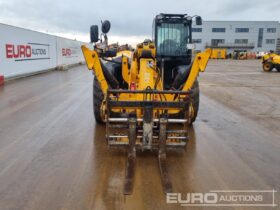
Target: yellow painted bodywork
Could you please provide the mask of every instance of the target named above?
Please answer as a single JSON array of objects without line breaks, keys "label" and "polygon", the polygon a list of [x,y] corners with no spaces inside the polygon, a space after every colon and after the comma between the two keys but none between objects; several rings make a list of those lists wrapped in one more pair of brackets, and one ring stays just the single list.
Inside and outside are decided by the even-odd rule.
[{"label": "yellow painted bodywork", "polygon": [[211,57],[209,58],[214,59],[226,59],[226,53],[227,53],[226,49],[212,49]]},{"label": "yellow painted bodywork", "polygon": [[138,80],[138,85],[137,89],[140,90],[144,90],[148,87],[150,87],[152,89],[154,88],[155,82],[156,77],[155,72],[153,68],[151,68],[151,66],[155,66],[155,63],[153,59],[141,59],[139,63],[140,63],[139,69]]},{"label": "yellow painted bodywork", "polygon": [[[122,56],[122,76],[124,80],[128,83],[129,89],[133,86],[135,86],[136,90],[145,90],[148,88],[154,89],[159,70],[157,69],[156,60],[156,51],[155,47],[153,43],[146,44],[142,43],[138,44],[136,49],[134,52],[130,51],[123,52],[119,52],[117,56]],[[82,46],[82,50],[89,70],[93,70],[94,74],[99,82],[101,86],[102,91],[106,100],[107,92],[109,85],[105,79],[98,54],[95,50],[89,50],[86,46]],[[191,89],[199,73],[205,71],[208,61],[211,55],[211,49],[208,49],[203,52],[197,54],[193,62],[189,76],[183,87],[182,91],[187,91]],[[112,100],[129,101],[143,101],[144,99],[144,94],[140,94],[120,93],[117,98],[114,96],[109,96]],[[182,100],[170,91],[170,93],[166,94],[161,99],[158,94],[154,94],[149,98],[145,98],[145,100],[149,100],[153,101],[156,100],[160,100],[172,102]],[[116,112],[128,112],[135,110],[138,116],[140,118],[142,114],[141,110],[136,107],[134,108],[125,109],[121,107],[112,109]],[[167,110],[169,114],[177,113],[181,110],[175,108]],[[163,90],[163,84],[160,78],[156,90]],[[158,110],[154,109],[154,113]],[[148,54],[148,57],[144,56]]]},{"label": "yellow painted bodywork", "polygon": [[125,51],[120,51],[117,53],[117,57],[120,56],[125,56],[129,58],[131,58],[133,54],[133,52],[132,51],[124,50]]},{"label": "yellow painted bodywork", "polygon": [[273,62],[277,64],[280,64],[280,55],[277,55],[273,57]]},{"label": "yellow painted bodywork", "polygon": [[88,69],[91,70],[93,70],[94,74],[99,82],[103,93],[105,96],[107,93],[108,87],[109,87],[107,82],[104,76],[101,65],[101,62],[99,58],[98,54],[95,50],[91,50],[89,49],[84,45],[82,45],[82,51],[84,55]]},{"label": "yellow painted bodywork", "polygon": [[265,54],[262,59],[263,59],[263,62],[268,61],[272,62],[274,64],[280,64],[280,55],[273,53],[267,53],[269,54]]},{"label": "yellow painted bodywork", "polygon": [[129,70],[128,61],[129,63],[128,57],[124,56],[122,58],[122,76],[125,82],[129,84],[130,77],[129,74]]},{"label": "yellow painted bodywork", "polygon": [[199,73],[200,72],[204,72],[210,57],[212,52],[212,50],[208,48],[203,52],[196,55],[192,65],[190,73],[188,78],[183,88],[184,91],[187,91],[191,89]]}]

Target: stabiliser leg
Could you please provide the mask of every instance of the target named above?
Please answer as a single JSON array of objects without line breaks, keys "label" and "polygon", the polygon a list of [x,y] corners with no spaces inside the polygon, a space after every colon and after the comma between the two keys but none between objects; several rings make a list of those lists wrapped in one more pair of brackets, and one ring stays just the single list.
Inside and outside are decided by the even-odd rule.
[{"label": "stabiliser leg", "polygon": [[167,118],[160,118],[159,133],[159,151],[158,156],[160,172],[161,172],[161,176],[163,188],[165,193],[171,193],[172,191],[172,186],[167,169],[166,150],[166,136],[167,138],[166,132],[167,122]]},{"label": "stabiliser leg", "polygon": [[129,141],[129,148],[127,162],[125,179],[124,188],[124,194],[127,195],[128,195],[132,194],[133,188],[133,183],[134,173],[136,154],[135,142],[136,140],[136,117],[131,117],[128,119],[129,127],[128,135]]}]

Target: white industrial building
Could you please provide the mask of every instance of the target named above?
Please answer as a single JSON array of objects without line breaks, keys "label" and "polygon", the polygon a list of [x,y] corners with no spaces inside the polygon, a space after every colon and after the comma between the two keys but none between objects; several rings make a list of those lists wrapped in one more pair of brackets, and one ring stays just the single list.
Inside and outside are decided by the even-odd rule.
[{"label": "white industrial building", "polygon": [[280,25],[278,21],[203,21],[203,25],[199,26],[194,25],[192,30],[193,41],[196,45],[196,51],[202,51],[206,48],[222,48],[227,49],[228,53],[236,51],[259,52],[267,52],[271,50],[280,52]]}]

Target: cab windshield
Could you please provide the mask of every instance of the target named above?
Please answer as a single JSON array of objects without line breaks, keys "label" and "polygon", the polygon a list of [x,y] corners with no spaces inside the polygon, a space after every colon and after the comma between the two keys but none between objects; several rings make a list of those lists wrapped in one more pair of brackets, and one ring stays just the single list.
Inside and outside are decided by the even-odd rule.
[{"label": "cab windshield", "polygon": [[187,54],[187,47],[186,47],[189,38],[188,27],[186,24],[180,23],[162,23],[157,26],[157,55],[162,56],[186,56]]}]

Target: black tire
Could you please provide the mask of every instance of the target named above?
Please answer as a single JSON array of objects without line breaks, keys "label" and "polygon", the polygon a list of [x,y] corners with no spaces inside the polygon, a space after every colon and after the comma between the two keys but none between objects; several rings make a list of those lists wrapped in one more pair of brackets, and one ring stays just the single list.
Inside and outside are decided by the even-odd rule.
[{"label": "black tire", "polygon": [[[199,107],[199,82],[196,80],[194,83],[193,87],[190,89],[192,90],[192,94],[190,95],[194,111],[194,114],[189,124],[191,125],[196,119],[198,113]],[[184,119],[185,117],[183,113],[184,112],[180,112],[177,114],[172,114],[169,116],[170,118],[179,119]]]},{"label": "black tire", "polygon": [[272,71],[273,67],[273,64],[270,62],[264,62],[263,65],[263,69],[265,72],[269,72]]},{"label": "black tire", "polygon": [[192,90],[191,98],[194,111],[194,114],[192,118],[191,119],[190,125],[191,124],[196,120],[196,118],[198,113],[199,107],[199,84],[198,80],[196,80],[191,90]]},{"label": "black tire", "polygon": [[93,87],[93,110],[96,122],[99,124],[104,124],[104,119],[102,118],[101,111],[101,107],[104,97],[104,95],[102,91],[99,83],[97,79],[94,76]]}]

